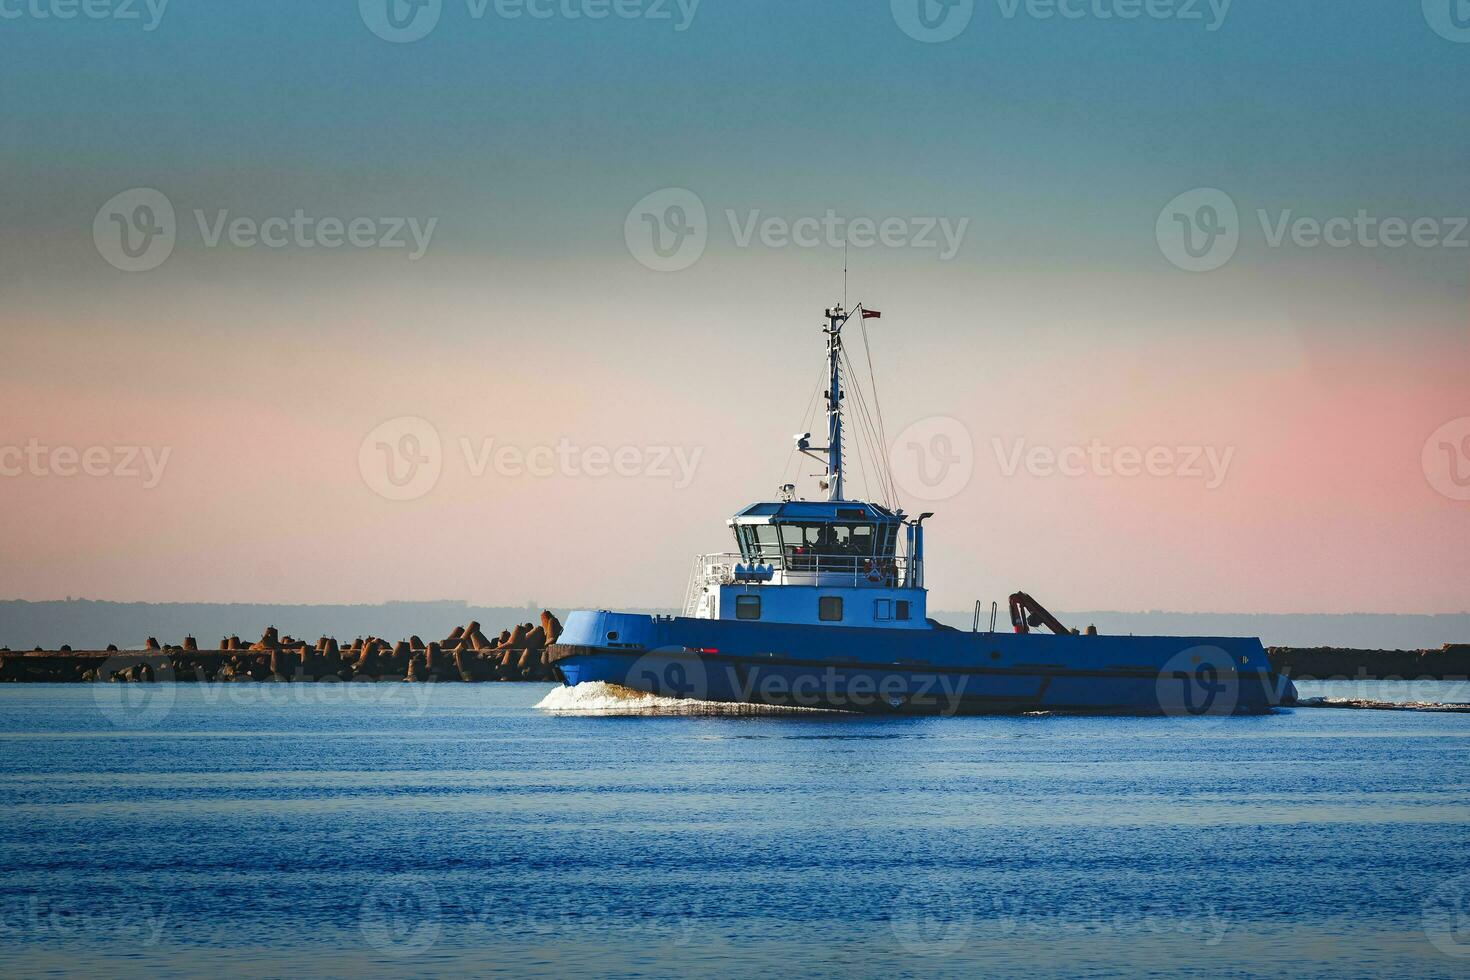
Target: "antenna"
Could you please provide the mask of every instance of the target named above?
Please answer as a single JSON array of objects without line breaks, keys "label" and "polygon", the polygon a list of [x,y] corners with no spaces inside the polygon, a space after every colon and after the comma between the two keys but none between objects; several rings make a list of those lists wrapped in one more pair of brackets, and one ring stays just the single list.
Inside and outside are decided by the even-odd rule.
[{"label": "antenna", "polygon": [[849,242],[844,239],[844,255],[843,278],[843,308],[847,309],[848,288],[848,256]]}]

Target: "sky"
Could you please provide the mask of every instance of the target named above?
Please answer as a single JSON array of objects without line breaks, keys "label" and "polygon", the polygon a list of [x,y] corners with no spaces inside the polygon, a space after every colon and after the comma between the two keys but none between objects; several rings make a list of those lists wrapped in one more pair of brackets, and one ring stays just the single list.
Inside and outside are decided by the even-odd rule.
[{"label": "sky", "polygon": [[[877,494],[874,456],[888,457],[906,511],[929,511],[928,578],[933,608],[956,609],[1024,589],[1055,608],[1251,612],[1457,612],[1470,606],[1470,9],[1441,0],[1397,4],[1164,0],[487,0],[203,3],[198,0],[0,0],[0,597],[341,603],[462,598],[479,604],[679,606],[693,554],[731,549],[726,517],[794,478],[812,496],[814,466],[791,463],[823,359],[822,310],[846,297],[884,314],[866,325],[884,421],[865,481],[849,467],[850,494]],[[855,326],[848,350],[867,372]]]}]

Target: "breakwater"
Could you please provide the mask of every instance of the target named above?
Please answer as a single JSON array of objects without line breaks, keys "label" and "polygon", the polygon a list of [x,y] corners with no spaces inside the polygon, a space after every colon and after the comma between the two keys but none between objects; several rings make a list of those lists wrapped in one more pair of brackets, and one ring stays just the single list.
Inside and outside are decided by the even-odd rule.
[{"label": "breakwater", "polygon": [[1445,644],[1435,649],[1404,650],[1360,649],[1336,647],[1268,647],[1266,652],[1274,669],[1298,680],[1366,679],[1371,680],[1416,679],[1461,680],[1470,678],[1470,644]]},{"label": "breakwater", "polygon": [[539,624],[526,622],[501,631],[494,639],[486,635],[476,620],[453,630],[447,637],[426,643],[416,635],[393,642],[377,637],[360,637],[346,644],[326,635],[312,643],[279,634],[275,627],[268,628],[259,640],[247,645],[238,636],[222,637],[218,649],[202,649],[191,635],[176,645],[165,645],[150,637],[144,650],[120,650],[114,645],[102,650],[42,649],[20,652],[0,648],[0,682],[160,682],[388,680],[477,682],[494,681],[552,681],[560,678],[547,661],[547,648],[559,635],[563,626],[552,612],[542,611]]}]

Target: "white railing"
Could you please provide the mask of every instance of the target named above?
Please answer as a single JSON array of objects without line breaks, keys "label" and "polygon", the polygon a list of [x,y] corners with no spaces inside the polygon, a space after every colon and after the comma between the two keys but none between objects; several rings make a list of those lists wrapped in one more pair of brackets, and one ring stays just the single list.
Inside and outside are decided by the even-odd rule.
[{"label": "white railing", "polygon": [[735,566],[741,561],[741,556],[725,554],[697,555],[694,560],[684,606],[684,615],[691,618],[697,614],[700,601],[706,589],[734,581]]},{"label": "white railing", "polygon": [[748,563],[739,553],[717,553],[698,556],[694,559],[684,607],[684,616],[696,615],[701,598],[709,589],[738,582],[754,584],[905,588],[922,586],[922,562],[905,557],[874,559],[861,557],[802,554],[771,555]]}]

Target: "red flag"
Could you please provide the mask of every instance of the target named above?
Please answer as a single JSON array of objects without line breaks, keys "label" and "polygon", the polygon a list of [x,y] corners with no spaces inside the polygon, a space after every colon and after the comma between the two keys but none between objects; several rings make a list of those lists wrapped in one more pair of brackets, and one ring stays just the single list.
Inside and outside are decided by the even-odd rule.
[{"label": "red flag", "polygon": [[865,309],[863,311],[863,319],[876,318],[881,318],[882,312]]}]

